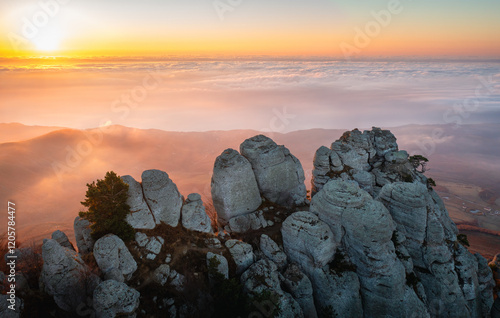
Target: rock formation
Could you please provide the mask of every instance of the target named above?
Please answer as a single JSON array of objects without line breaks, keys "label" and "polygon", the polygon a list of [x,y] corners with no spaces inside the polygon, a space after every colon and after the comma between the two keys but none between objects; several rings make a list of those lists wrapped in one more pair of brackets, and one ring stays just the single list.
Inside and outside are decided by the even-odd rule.
[{"label": "rock formation", "polygon": [[313,176],[313,196],[310,211],[330,226],[336,242],[356,267],[356,273],[360,282],[364,314],[392,317],[415,315],[419,317],[431,316],[444,317],[483,317],[491,306],[491,279],[485,270],[478,270],[486,265],[481,259],[470,254],[457,240],[457,229],[449,217],[442,201],[427,183],[427,179],[410,164],[407,153],[398,150],[395,137],[389,132],[375,128],[371,131],[361,132],[357,130],[345,133],[342,138],[332,144],[331,148],[321,147],[316,153]]},{"label": "rock formation", "polygon": [[137,268],[137,264],[124,243],[120,238],[113,234],[109,234],[96,241],[94,248],[94,256],[97,263],[102,272],[105,274],[110,270],[117,269],[119,274],[123,275],[123,279],[121,277],[117,280],[129,280]]},{"label": "rock formation", "polygon": [[155,220],[156,224],[160,224],[162,222],[171,226],[176,227],[179,221],[183,199],[177,188],[177,187],[169,177],[167,173],[159,170],[147,170],[142,173],[142,186],[145,200]]},{"label": "rock formation", "polygon": [[127,217],[127,222],[135,229],[153,229],[156,224],[154,217],[147,204],[143,194],[143,189],[140,183],[136,181],[133,177],[126,175],[128,176],[122,176],[122,180],[129,185],[128,196],[127,204],[130,206],[130,213]]},{"label": "rock formation", "polygon": [[257,262],[241,275],[241,279],[244,289],[247,293],[255,295],[267,291],[271,293],[271,297],[266,305],[272,309],[276,309],[276,313],[274,310],[270,310],[270,316],[281,317],[297,318],[304,317],[303,313],[299,304],[290,294],[283,291],[281,287],[280,279],[278,269],[275,263],[266,259]]},{"label": "rock formation", "polygon": [[251,164],[262,196],[273,203],[290,208],[296,206],[304,205],[307,203],[304,171],[300,162],[286,147],[277,145],[273,140],[263,135],[258,135],[244,141],[240,146],[240,152]]},{"label": "rock formation", "polygon": [[83,255],[89,253],[93,251],[94,240],[92,239],[90,226],[90,222],[81,218],[79,216],[74,219],[74,226],[75,238],[79,253]]},{"label": "rock formation", "polygon": [[219,222],[223,225],[228,223],[230,219],[238,216],[247,214],[256,210],[260,206],[262,202],[256,180],[250,164],[247,159],[240,155],[236,150],[230,149],[226,149],[215,161],[211,185],[211,190],[213,203],[218,215]]},{"label": "rock formation", "polygon": [[72,250],[75,251],[75,249],[71,242],[69,240],[66,234],[63,232],[59,230],[57,230],[52,233],[52,239],[58,242],[61,246]]},{"label": "rock formation", "polygon": [[244,271],[251,265],[255,262],[255,258],[252,247],[250,244],[233,239],[226,241],[225,245],[228,249],[233,259],[236,264],[236,274],[240,274]]},{"label": "rock formation", "polygon": [[96,312],[96,317],[103,318],[114,317],[133,314],[139,305],[139,299],[140,293],[124,284],[113,280],[108,280],[102,283],[94,290],[93,300],[94,308]]},{"label": "rock formation", "polygon": [[[125,243],[115,235],[108,234],[95,242],[91,240],[89,223],[79,218],[75,219],[75,236],[80,254],[76,253],[63,233],[58,231],[43,246],[44,268],[41,281],[46,292],[53,296],[58,306],[65,311],[74,311],[78,303],[90,297],[92,309],[98,317],[141,316],[206,317],[223,313],[230,316],[319,317],[491,317],[498,316],[500,305],[493,302],[494,277],[500,280],[500,255],[489,264],[480,254],[473,255],[460,243],[456,226],[450,219],[443,203],[424,175],[415,168],[407,152],[399,149],[394,136],[388,131],[376,128],[363,132],[356,130],[346,133],[329,147],[320,147],[315,154],[311,202],[307,201],[302,165],[286,148],[261,135],[248,139],[241,144],[240,152],[228,148],[216,160],[211,184],[214,206],[218,215],[219,231],[214,233],[199,194],[190,194],[185,201],[166,173],[158,170],[144,171],[141,184],[128,175],[122,178],[129,186],[129,203],[132,212],[126,219],[136,230],[135,241]],[[92,251],[104,282],[89,272],[80,255],[90,260]],[[85,285],[78,278],[80,273],[86,273]]]},{"label": "rock formation", "polygon": [[68,248],[60,245],[56,240],[48,239],[43,243],[42,254],[44,262],[40,278],[41,289],[54,298],[54,300],[61,309],[71,312],[75,312],[79,305],[85,302],[87,298],[91,295],[96,286],[100,283],[100,279],[92,273],[88,267],[74,250]]},{"label": "rock formation", "polygon": [[191,193],[193,194],[188,195],[187,199],[182,209],[181,214],[182,224],[184,228],[195,231],[207,233],[211,233],[213,232],[210,219],[206,212],[200,195],[196,193]]}]

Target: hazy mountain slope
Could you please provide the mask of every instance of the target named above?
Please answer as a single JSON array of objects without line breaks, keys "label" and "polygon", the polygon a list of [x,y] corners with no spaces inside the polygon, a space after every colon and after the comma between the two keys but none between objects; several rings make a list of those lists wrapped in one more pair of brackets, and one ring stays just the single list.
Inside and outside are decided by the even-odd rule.
[{"label": "hazy mountain slope", "polygon": [[63,129],[62,127],[33,126],[29,126],[18,123],[0,123],[0,143],[11,142],[15,142],[29,139],[37,137],[48,133],[56,130]]}]

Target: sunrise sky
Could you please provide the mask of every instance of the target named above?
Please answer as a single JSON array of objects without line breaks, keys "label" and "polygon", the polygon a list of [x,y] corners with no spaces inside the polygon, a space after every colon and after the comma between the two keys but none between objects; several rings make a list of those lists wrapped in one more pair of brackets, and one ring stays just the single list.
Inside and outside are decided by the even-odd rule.
[{"label": "sunrise sky", "polygon": [[[0,7],[0,122],[17,122],[25,124],[80,128],[98,127],[104,123],[134,127],[181,131],[251,129],[283,132],[311,128],[346,128],[413,124],[499,122],[500,78],[500,0],[417,0],[361,0],[192,0],[188,1],[158,0],[1,0]],[[475,94],[476,87],[488,81],[488,93],[477,97],[481,107],[465,112],[459,104]]]},{"label": "sunrise sky", "polygon": [[[450,55],[496,57],[500,56],[500,18],[500,0],[482,0],[470,1],[460,0],[420,1],[369,0],[360,1],[342,0],[232,0],[192,0],[188,1],[160,0],[127,1],[119,0],[26,0],[22,1],[6,0],[0,2],[0,56],[28,56],[47,55],[82,56],[111,55],[115,56],[187,54],[228,55],[288,55],[343,56],[343,48],[352,45],[360,56],[386,55],[420,55],[435,56]],[[356,28],[363,30],[372,27],[368,45],[356,45]],[[372,13],[382,11],[390,12],[378,29],[372,23],[377,21]]]}]

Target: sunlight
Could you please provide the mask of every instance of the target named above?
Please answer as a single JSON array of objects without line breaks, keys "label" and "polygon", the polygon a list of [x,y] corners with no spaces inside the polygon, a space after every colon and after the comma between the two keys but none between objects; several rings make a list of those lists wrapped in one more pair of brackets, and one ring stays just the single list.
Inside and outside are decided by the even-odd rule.
[{"label": "sunlight", "polygon": [[51,52],[58,50],[60,47],[61,42],[62,38],[61,34],[57,32],[46,32],[48,33],[38,35],[38,36],[33,39],[32,41],[38,51]]}]

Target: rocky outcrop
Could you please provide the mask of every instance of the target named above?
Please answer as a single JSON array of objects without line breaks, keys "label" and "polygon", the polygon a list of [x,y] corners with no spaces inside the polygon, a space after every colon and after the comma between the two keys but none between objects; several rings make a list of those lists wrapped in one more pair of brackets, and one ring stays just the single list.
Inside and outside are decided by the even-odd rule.
[{"label": "rocky outcrop", "polygon": [[235,150],[231,149],[226,149],[216,160],[214,166],[211,184],[211,190],[213,203],[218,215],[219,222],[223,225],[227,224],[231,218],[250,213],[257,210],[262,202],[257,183],[250,162]]},{"label": "rocky outcrop", "polygon": [[57,230],[52,233],[52,239],[58,242],[61,246],[72,250],[75,251],[75,249],[71,242],[69,240],[66,234],[63,232],[59,230]]},{"label": "rocky outcrop", "polygon": [[105,274],[109,271],[118,269],[125,281],[129,280],[137,268],[137,264],[122,240],[117,235],[109,234],[96,241],[94,248],[94,257],[101,271]]},{"label": "rocky outcrop", "polygon": [[283,222],[281,230],[283,241],[284,249],[290,260],[299,264],[303,269],[316,267],[320,268],[326,265],[332,260],[337,247],[334,238],[334,236],[328,225],[319,219],[315,214],[308,212],[295,212]]},{"label": "rocky outcrop", "polygon": [[[324,147],[320,147],[315,154],[311,196],[313,196],[320,191],[327,181],[333,178],[339,178],[343,177],[353,179],[353,174],[349,175],[345,174],[351,170],[357,171],[357,178],[360,182],[361,187],[370,193],[370,184],[376,176],[370,177],[366,174],[359,173],[363,171],[368,172],[374,169],[379,169],[385,161],[385,156],[390,152],[398,152],[398,147],[395,136],[389,131],[374,127],[371,131],[366,131],[362,132],[356,129],[352,131],[345,132],[340,139],[332,143],[330,148]],[[403,177],[403,172],[401,172],[399,177]]]},{"label": "rocky outcrop", "polygon": [[191,193],[193,194],[189,194],[183,207],[182,206],[181,214],[182,224],[184,228],[195,231],[206,233],[214,233],[211,225],[211,221],[208,215],[206,214],[204,206],[200,195],[196,193]]},{"label": "rocky outcrop", "polygon": [[235,239],[231,239],[225,242],[226,248],[228,248],[233,259],[236,264],[236,274],[240,274],[244,271],[251,265],[255,262],[255,257],[252,246],[249,244]]},{"label": "rocky outcrop", "polygon": [[266,291],[270,293],[270,298],[265,300],[260,304],[260,307],[268,309],[269,316],[297,318],[305,317],[299,304],[290,294],[283,291],[281,287],[278,269],[275,263],[269,260],[260,260],[254,264],[246,271],[241,276],[241,281],[245,292],[251,295],[256,296]]},{"label": "rocky outcrop", "polygon": [[149,260],[154,260],[161,251],[163,245],[165,240],[160,236],[155,236],[149,237],[145,234],[141,232],[136,232],[135,237],[137,244],[140,248],[142,256],[145,256]]},{"label": "rocky outcrop", "polygon": [[[349,270],[341,276],[345,279],[355,273],[359,281],[364,315],[394,317],[415,315],[419,317],[483,317],[491,306],[491,280],[483,260],[474,256],[458,243],[456,227],[449,217],[442,201],[428,184],[427,179],[410,163],[407,152],[399,150],[394,137],[390,132],[375,128],[371,131],[361,132],[357,130],[345,133],[340,139],[332,144],[331,148],[322,147],[316,152],[313,175],[313,198],[309,210],[330,226],[335,243],[356,267],[355,271]],[[315,290],[322,290],[321,294],[314,293],[316,304],[327,304],[328,286],[335,286],[335,277],[322,268],[312,273],[306,270]],[[344,311],[340,316],[353,316]],[[331,264],[338,262],[337,254]],[[356,280],[348,279],[354,285]]]},{"label": "rocky outcrop", "polygon": [[139,301],[140,293],[134,289],[128,287],[125,283],[121,283],[113,280],[108,280],[103,282],[95,289],[93,297],[93,305],[96,313],[96,317],[101,318],[111,318],[119,316],[134,314],[139,305]]},{"label": "rocky outcrop", "polygon": [[[93,248],[95,259],[105,281],[94,292],[94,309],[99,317],[169,315],[182,317],[213,316],[230,309],[232,316],[248,316],[246,309],[265,316],[288,317],[484,317],[499,315],[493,301],[493,275],[499,278],[499,255],[489,266],[483,257],[468,252],[442,201],[424,175],[415,168],[407,152],[398,149],[395,138],[390,132],[375,128],[370,131],[348,131],[329,148],[319,147],[314,160],[313,195],[309,209],[306,202],[302,167],[286,148],[263,136],[250,138],[240,145],[241,154],[229,148],[217,158],[212,179],[212,192],[220,224],[217,235],[213,234],[200,194],[190,194],[185,202],[166,173],[156,170],[144,171],[142,185],[129,177],[123,177],[129,184],[129,203],[133,209],[127,220],[136,227],[135,241],[126,244],[114,235],[104,236],[94,244],[90,238],[89,224],[80,219],[75,220],[75,233],[80,253],[88,253]],[[41,281],[64,310],[74,310],[75,301],[89,295],[89,288],[74,279],[87,269],[63,233],[56,232],[44,245],[44,271]],[[135,286],[142,294],[139,308],[139,294],[130,287]],[[21,249],[15,252],[20,258],[26,251]],[[167,225],[156,227],[161,221]],[[182,226],[175,227],[181,219]],[[138,267],[141,274],[134,274]]]},{"label": "rocky outcrop", "polygon": [[268,235],[262,234],[260,238],[260,249],[265,256],[266,257],[276,263],[279,269],[283,269],[287,264],[287,257],[283,250],[279,247],[277,243],[271,239]]},{"label": "rocky outcrop", "polygon": [[88,267],[74,250],[62,246],[55,240],[49,239],[44,242],[42,248],[43,266],[40,278],[41,289],[54,298],[54,300],[58,307],[66,311],[73,312],[92,295],[93,291],[100,282],[100,279],[90,271]]},{"label": "rocky outcrop", "polygon": [[79,217],[76,217],[74,221],[74,228],[76,243],[78,248],[78,252],[83,255],[92,252],[94,243],[95,243],[91,236],[90,221],[86,220]]},{"label": "rocky outcrop", "polygon": [[359,188],[358,184],[338,179],[329,181],[320,192],[313,199],[311,205],[311,212],[315,213],[330,226],[335,235],[335,241],[337,245],[342,242],[347,253],[351,260],[357,267],[357,272],[361,285],[361,293],[364,299],[363,310],[377,316],[401,317],[413,312],[420,313],[425,316],[426,311],[425,306],[413,291],[406,284],[405,268],[396,256],[394,245],[391,239],[396,226],[388,210],[379,202],[375,200],[365,191]]},{"label": "rocky outcrop", "polygon": [[309,273],[314,292],[314,298],[316,305],[316,309],[320,317],[363,317],[363,307],[360,289],[361,289],[360,283],[358,277],[355,272],[349,271],[337,272],[328,268],[315,268]]},{"label": "rocky outcrop", "polygon": [[128,196],[127,204],[130,206],[130,213],[126,219],[129,224],[135,229],[152,229],[156,226],[156,222],[144,198],[143,194],[143,190],[141,184],[132,177],[127,175],[121,177],[123,181],[129,185]]},{"label": "rocky outcrop", "polygon": [[252,166],[259,189],[263,197],[272,202],[285,207],[291,207],[304,205],[307,203],[304,171],[300,162],[286,147],[277,145],[273,140],[263,135],[259,135],[244,141],[240,146],[240,153],[249,161]]},{"label": "rocky outcrop", "polygon": [[160,224],[162,222],[173,227],[177,226],[180,218],[181,208],[183,203],[183,199],[177,188],[177,187],[169,177],[167,173],[159,170],[147,170],[142,173],[142,186],[145,200],[154,217],[156,224]]},{"label": "rocky outcrop", "polygon": [[170,266],[166,264],[162,264],[154,271],[153,276],[155,281],[162,286],[163,286],[167,283],[170,273]]},{"label": "rocky outcrop", "polygon": [[310,280],[305,274],[301,272],[299,267],[295,264],[291,264],[284,273],[283,278],[284,276],[283,283],[285,290],[289,292],[292,296],[299,304],[305,317],[312,318],[318,317],[317,316],[316,308],[314,304],[313,291],[313,287]]},{"label": "rocky outcrop", "polygon": [[246,214],[234,217],[230,219],[228,224],[229,225],[225,227],[231,232],[236,233],[244,233],[253,230],[257,230],[271,226],[275,223],[274,222],[265,218],[262,209],[257,211]]}]

